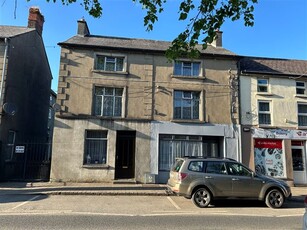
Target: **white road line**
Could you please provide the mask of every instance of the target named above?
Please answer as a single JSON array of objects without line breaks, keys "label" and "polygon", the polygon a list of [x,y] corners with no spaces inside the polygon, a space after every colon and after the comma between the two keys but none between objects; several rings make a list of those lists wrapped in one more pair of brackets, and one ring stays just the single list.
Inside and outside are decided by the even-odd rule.
[{"label": "white road line", "polygon": [[10,209],[13,210],[26,204],[29,203],[29,202],[34,200],[40,196],[41,195],[38,195],[34,197],[16,206]]},{"label": "white road line", "polygon": [[167,198],[174,207],[179,210],[182,209],[170,198],[172,197],[167,197]]}]

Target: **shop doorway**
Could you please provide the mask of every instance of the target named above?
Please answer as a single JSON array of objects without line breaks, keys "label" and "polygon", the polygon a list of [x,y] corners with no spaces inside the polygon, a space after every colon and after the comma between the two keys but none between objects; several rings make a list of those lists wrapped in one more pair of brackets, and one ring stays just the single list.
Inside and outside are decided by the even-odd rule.
[{"label": "shop doorway", "polygon": [[306,159],[306,154],[304,146],[304,142],[300,141],[292,141],[292,156],[293,174],[294,184],[306,184],[307,182],[307,178]]}]

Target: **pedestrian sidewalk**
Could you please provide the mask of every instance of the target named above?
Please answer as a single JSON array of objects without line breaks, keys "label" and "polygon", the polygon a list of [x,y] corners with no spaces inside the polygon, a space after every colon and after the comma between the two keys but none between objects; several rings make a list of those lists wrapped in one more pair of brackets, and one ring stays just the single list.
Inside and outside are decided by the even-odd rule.
[{"label": "pedestrian sidewalk", "polygon": [[166,186],[158,184],[124,184],[102,183],[77,183],[55,182],[34,182],[30,183],[16,182],[7,182],[3,183],[0,183],[0,195],[8,195],[21,194],[25,195],[34,194],[57,195],[133,195],[156,196],[166,196]]},{"label": "pedestrian sidewalk", "polygon": [[[21,182],[6,182],[4,183],[0,183],[0,195],[28,195],[33,194],[56,195],[127,195],[158,196],[166,196],[170,195],[166,192],[166,184],[124,184],[102,183],[83,183],[49,182],[33,182],[29,183]],[[296,187],[291,187],[292,192],[292,196],[290,200],[296,202],[304,202],[304,199],[307,194],[307,187],[301,186]]]}]

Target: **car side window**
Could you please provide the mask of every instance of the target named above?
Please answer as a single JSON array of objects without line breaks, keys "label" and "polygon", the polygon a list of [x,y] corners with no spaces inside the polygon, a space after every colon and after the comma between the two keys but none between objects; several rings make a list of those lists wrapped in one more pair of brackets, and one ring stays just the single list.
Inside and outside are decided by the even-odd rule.
[{"label": "car side window", "polygon": [[227,163],[228,171],[230,175],[243,176],[251,176],[251,173],[247,168],[240,164],[236,163]]},{"label": "car side window", "polygon": [[188,167],[188,170],[196,172],[203,172],[204,168],[204,162],[202,161],[191,161]]},{"label": "car side window", "polygon": [[227,174],[226,166],[225,166],[224,162],[213,161],[211,162],[207,162],[206,173],[219,174]]}]

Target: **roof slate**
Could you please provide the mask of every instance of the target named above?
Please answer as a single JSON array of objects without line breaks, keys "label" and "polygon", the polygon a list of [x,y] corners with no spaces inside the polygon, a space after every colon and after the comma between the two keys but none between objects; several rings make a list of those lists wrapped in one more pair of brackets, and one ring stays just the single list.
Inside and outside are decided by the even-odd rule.
[{"label": "roof slate", "polygon": [[[66,41],[58,44],[61,45],[66,45],[81,46],[79,47],[86,46],[91,46],[105,48],[109,48],[124,49],[148,51],[165,52],[171,44],[171,42],[164,41],[150,40],[143,39],[127,38],[116,37],[102,36],[88,35],[90,36],[80,36],[78,35],[71,38]],[[209,44],[208,49],[202,50],[200,46],[201,53],[206,54],[223,55],[236,56],[236,54],[224,48],[220,47],[214,47]]]},{"label": "roof slate", "polygon": [[0,26],[0,38],[9,38],[17,36],[21,34],[27,33],[28,32],[36,30],[33,28],[24,27],[10,26]]},{"label": "roof slate", "polygon": [[257,73],[266,74],[287,75],[298,75],[307,76],[307,61],[301,60],[282,59],[266,58],[250,57],[246,57],[242,59],[241,59],[240,63],[241,71],[244,73]]}]

